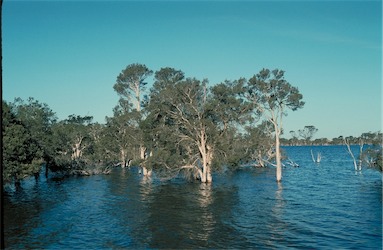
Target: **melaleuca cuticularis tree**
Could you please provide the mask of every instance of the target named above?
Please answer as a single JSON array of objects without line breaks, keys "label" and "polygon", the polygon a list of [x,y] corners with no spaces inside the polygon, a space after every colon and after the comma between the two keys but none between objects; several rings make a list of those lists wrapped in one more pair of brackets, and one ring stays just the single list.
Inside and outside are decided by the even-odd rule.
[{"label": "melaleuca cuticularis tree", "polygon": [[275,146],[276,176],[276,179],[279,183],[282,179],[282,167],[281,162],[280,139],[283,127],[283,116],[287,115],[287,111],[290,110],[294,111],[304,106],[304,102],[302,100],[303,96],[296,87],[292,86],[284,77],[284,71],[278,69],[272,70],[266,69],[262,69],[259,73],[250,78],[247,84],[247,99],[255,105],[255,110],[263,115],[263,117],[273,124],[274,128]]}]

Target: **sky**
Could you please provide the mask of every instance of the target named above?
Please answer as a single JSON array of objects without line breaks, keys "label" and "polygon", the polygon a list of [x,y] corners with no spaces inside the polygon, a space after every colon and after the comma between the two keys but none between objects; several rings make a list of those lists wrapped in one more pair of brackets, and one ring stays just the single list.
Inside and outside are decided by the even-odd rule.
[{"label": "sky", "polygon": [[[333,138],[342,135],[358,136],[365,132],[382,130],[382,1],[256,1],[88,1],[27,1],[5,0],[2,5],[2,99],[11,102],[17,97],[27,100],[29,96],[49,105],[61,121],[72,114],[93,116],[96,122],[105,123],[105,116],[111,116],[119,98],[113,87],[120,72],[128,65],[134,63],[144,64],[154,72],[164,67],[172,67],[183,71],[187,77],[207,78],[211,86],[226,80],[235,80],[241,77],[250,78],[264,68],[285,70],[285,80],[300,90],[306,103],[303,109],[288,112],[283,122],[285,137],[289,138],[289,131],[302,129],[309,124],[319,129],[314,138]],[[148,79],[149,85],[153,83],[152,77]]]}]

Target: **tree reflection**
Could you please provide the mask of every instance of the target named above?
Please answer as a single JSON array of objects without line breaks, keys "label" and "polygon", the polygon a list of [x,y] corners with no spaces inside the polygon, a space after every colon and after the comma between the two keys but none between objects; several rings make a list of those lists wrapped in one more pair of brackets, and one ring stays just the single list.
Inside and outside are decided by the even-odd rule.
[{"label": "tree reflection", "polygon": [[142,176],[142,177],[140,180],[140,197],[141,201],[145,202],[146,201],[150,201],[151,194],[153,189],[152,184],[153,181],[151,177],[149,176]]},{"label": "tree reflection", "polygon": [[275,197],[274,204],[272,208],[272,217],[270,225],[270,231],[271,235],[270,239],[271,241],[271,245],[273,245],[275,241],[276,242],[280,242],[284,240],[284,232],[286,229],[286,224],[283,219],[283,215],[285,206],[285,201],[283,197],[283,185],[280,181],[279,183],[278,181],[277,186],[275,193]]},{"label": "tree reflection", "polygon": [[199,240],[206,241],[210,238],[211,234],[214,230],[216,222],[211,208],[210,207],[213,201],[212,188],[212,187],[211,183],[201,183],[199,190],[199,194],[198,201],[201,213],[201,214],[198,218],[201,229],[197,235],[197,239]]},{"label": "tree reflection", "polygon": [[231,219],[233,206],[236,202],[235,195],[237,190],[231,188],[215,191],[212,184],[206,183],[197,184],[195,183],[163,183],[153,188],[150,201],[148,205],[147,229],[150,230],[151,236],[149,244],[149,248],[171,248],[180,249],[202,247],[215,247],[219,246],[220,239],[226,239],[234,237],[232,228],[222,222]]}]

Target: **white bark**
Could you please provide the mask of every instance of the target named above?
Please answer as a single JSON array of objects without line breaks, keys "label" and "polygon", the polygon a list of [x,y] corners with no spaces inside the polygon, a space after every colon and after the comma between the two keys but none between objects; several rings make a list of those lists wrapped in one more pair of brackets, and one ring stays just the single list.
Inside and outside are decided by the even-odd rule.
[{"label": "white bark", "polygon": [[136,101],[136,109],[139,113],[141,110],[140,95],[140,82],[138,81],[134,83],[134,89]]},{"label": "white bark", "polygon": [[352,158],[353,159],[354,167],[357,172],[358,168],[355,157],[350,147],[350,144],[348,140],[346,139],[344,139],[344,141],[347,147],[348,151],[348,152]]},{"label": "white bark", "polygon": [[210,168],[212,161],[213,157],[213,153],[212,149],[207,143],[207,138],[204,130],[201,130],[199,138],[199,143],[198,147],[202,158],[202,171],[201,182],[203,183],[208,182],[212,182],[211,168]]},{"label": "white bark", "polygon": [[360,141],[359,147],[360,146],[359,162],[358,169],[360,172],[362,169],[362,156],[364,144],[364,142],[362,138]]},{"label": "white bark", "polygon": [[279,132],[277,133],[276,134],[276,180],[277,182],[281,182],[282,178],[282,171],[281,158],[280,147],[279,134],[281,132]]},{"label": "white bark", "polygon": [[319,151],[317,154],[316,160],[315,158],[312,150],[311,149],[311,154],[313,162],[316,163],[320,163],[321,159],[321,154]]},{"label": "white bark", "polygon": [[270,120],[273,124],[274,125],[275,137],[275,146],[276,156],[275,154],[276,160],[276,180],[277,182],[281,182],[282,180],[282,165],[281,160],[280,141],[280,136],[282,124],[282,120],[283,110],[280,111],[279,124],[278,123],[277,117],[274,112],[274,110],[271,110],[271,114],[272,116]]},{"label": "white bark", "polygon": [[124,168],[127,166],[127,162],[126,161],[127,157],[126,154],[126,150],[122,149],[120,149],[120,153],[121,167]]},{"label": "white bark", "polygon": [[[141,164],[142,172],[143,176],[148,176],[148,177],[152,175],[152,170],[148,170],[145,166],[144,164],[146,163],[142,162]],[[141,160],[145,160],[146,158],[146,149],[147,151],[146,147],[145,147],[141,145],[140,148],[140,158]]]},{"label": "white bark", "polygon": [[82,150],[86,147],[81,147],[82,141],[83,141],[83,137],[78,137],[75,142],[72,148],[72,158],[71,156],[72,160],[74,160],[80,158],[82,155]]}]

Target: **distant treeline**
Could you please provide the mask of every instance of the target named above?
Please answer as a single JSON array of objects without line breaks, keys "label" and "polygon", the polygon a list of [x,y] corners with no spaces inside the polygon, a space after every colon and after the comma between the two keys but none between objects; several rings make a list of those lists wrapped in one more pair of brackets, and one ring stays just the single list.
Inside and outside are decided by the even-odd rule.
[{"label": "distant treeline", "polygon": [[358,137],[350,136],[346,136],[348,137],[341,136],[334,138],[330,139],[326,138],[320,138],[307,141],[306,139],[292,138],[288,139],[284,138],[281,138],[281,144],[285,146],[294,146],[315,145],[345,145],[345,139],[349,140],[350,144],[354,145],[358,145],[361,143],[368,145],[377,145],[382,144],[382,140],[383,136],[382,133],[378,132],[373,133],[371,132],[367,132]]}]

